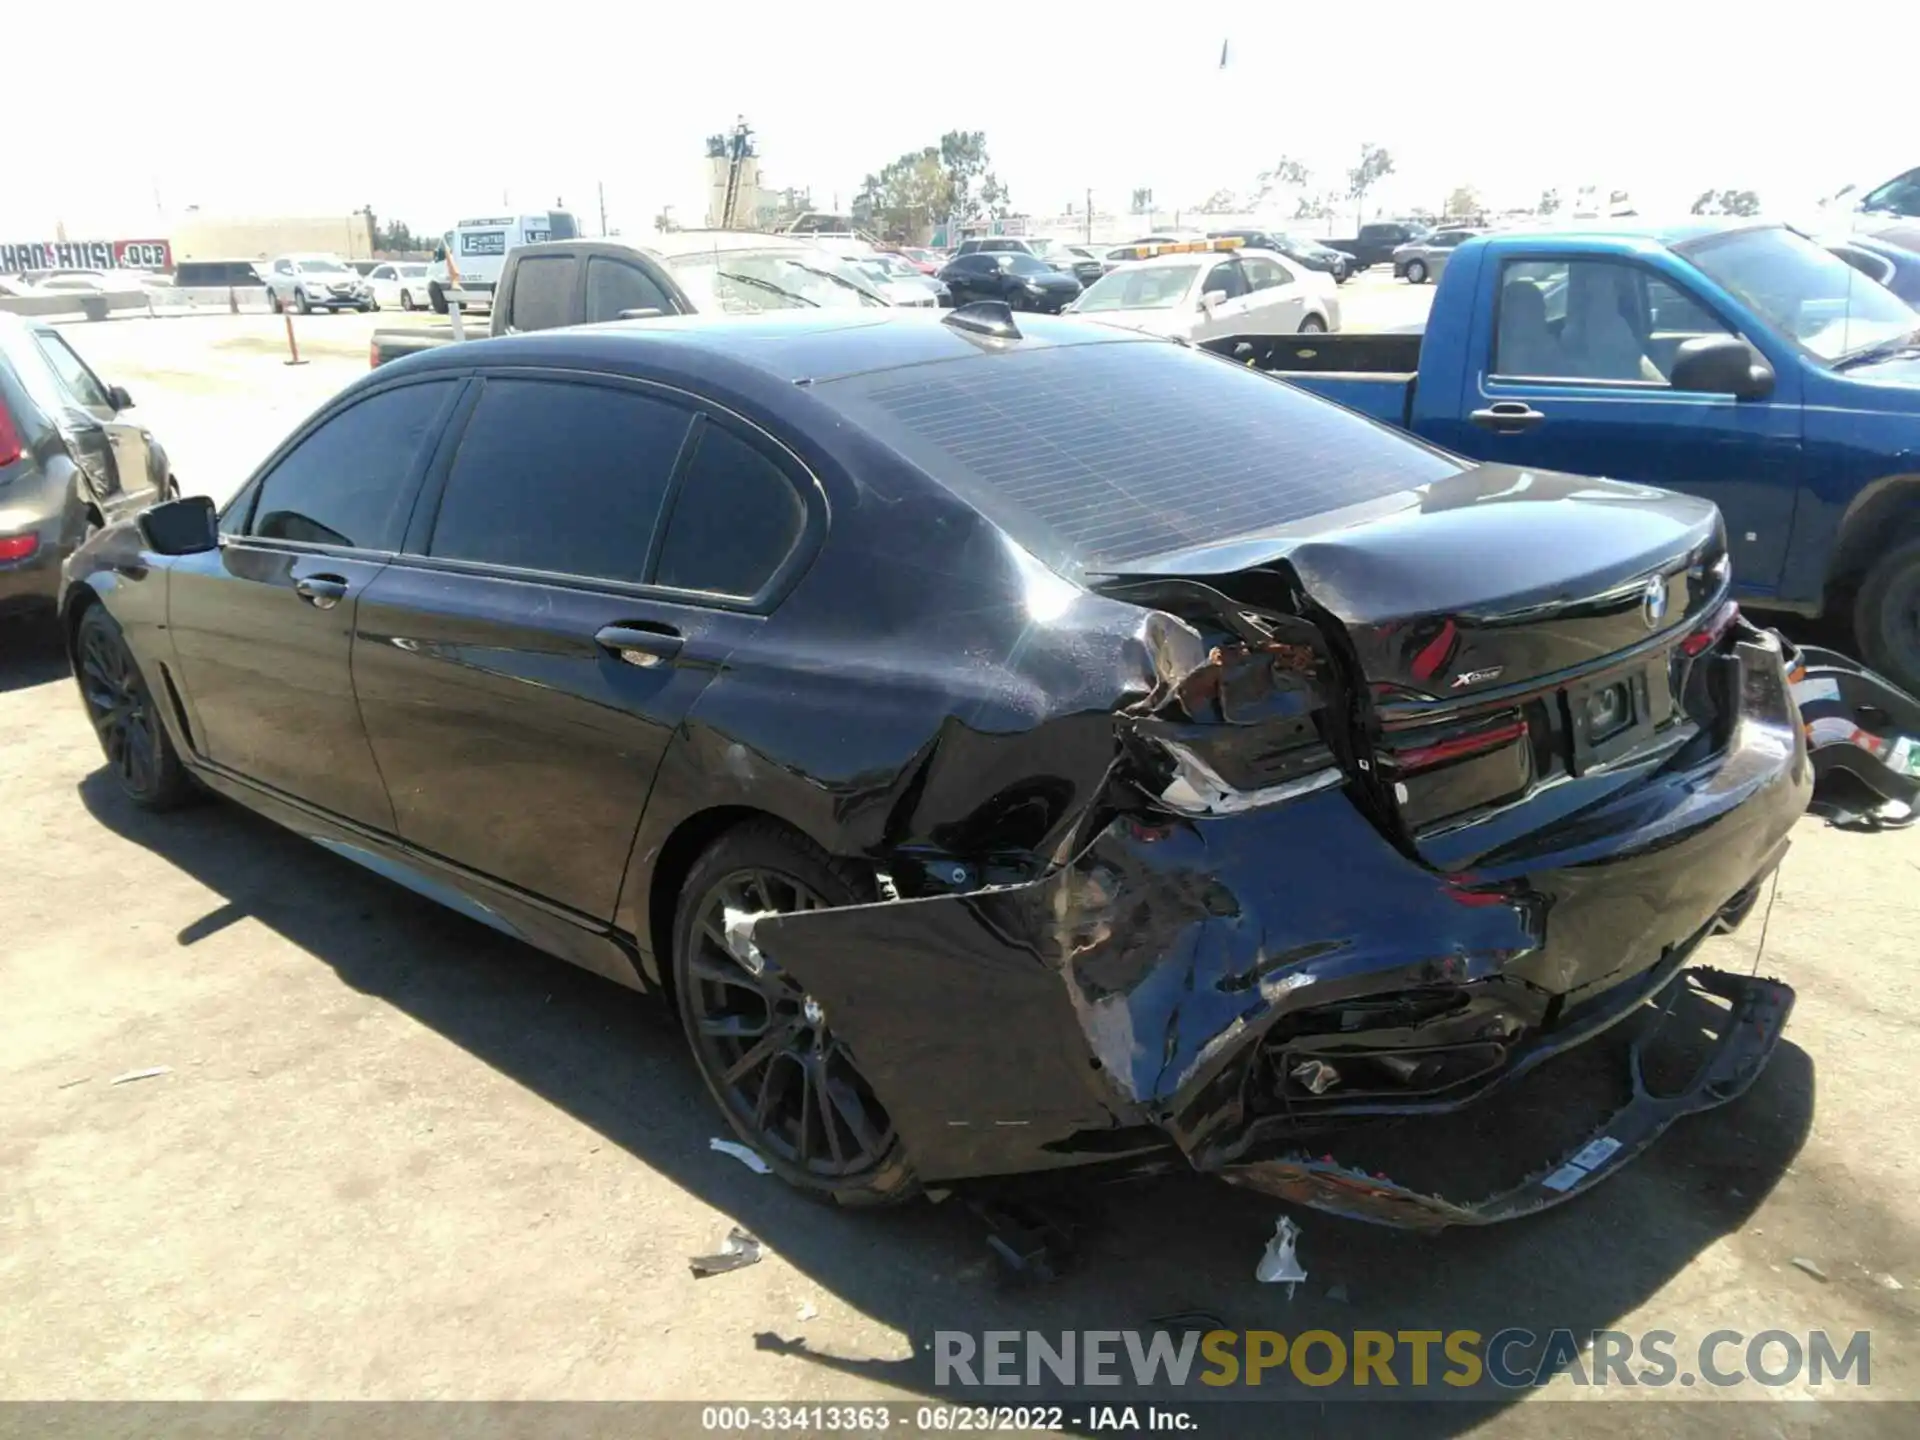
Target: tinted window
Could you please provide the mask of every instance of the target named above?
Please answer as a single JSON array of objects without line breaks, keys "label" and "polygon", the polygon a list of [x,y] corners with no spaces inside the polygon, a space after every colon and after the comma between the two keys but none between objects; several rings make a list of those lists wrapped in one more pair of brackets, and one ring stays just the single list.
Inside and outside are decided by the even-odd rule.
[{"label": "tinted window", "polygon": [[[661,288],[639,267],[620,261],[594,255],[588,259],[586,317],[590,322],[617,319],[623,311],[644,309],[666,314],[675,313],[675,307]],[[517,296],[514,308],[519,308]]]},{"label": "tinted window", "polygon": [[509,327],[517,332],[561,327],[569,323],[575,263],[572,255],[524,256],[517,265],[513,276]]},{"label": "tinted window", "polygon": [[404,533],[409,495],[407,483],[422,445],[429,440],[442,407],[457,382],[450,380],[404,386],[372,396],[329,418],[277,464],[262,483],[250,533],[259,537],[378,550],[396,550]]},{"label": "tinted window", "polygon": [[80,404],[90,408],[108,410],[112,408],[102,386],[62,338],[41,333],[36,338],[49,363],[59,376],[64,386]]},{"label": "tinted window", "polygon": [[1100,569],[1183,547],[1265,532],[1287,523],[1400,492],[1458,473],[1457,462],[1258,372],[1185,347],[1147,340],[1070,344],[816,383],[811,392],[866,426],[1051,564]]},{"label": "tinted window", "polygon": [[1263,257],[1249,255],[1242,258],[1241,265],[1248,277],[1251,288],[1256,291],[1284,286],[1292,278],[1279,263]]},{"label": "tinted window", "polygon": [[953,268],[960,273],[971,274],[987,273],[997,268],[995,260],[989,256],[974,253],[965,255],[953,262]]},{"label": "tinted window", "polygon": [[764,585],[802,536],[805,520],[804,505],[790,480],[768,457],[727,429],[708,424],[675,500],[655,579],[662,585],[749,597]]},{"label": "tinted window", "polygon": [[1248,289],[1246,281],[1238,263],[1229,261],[1217,264],[1211,268],[1203,284],[1203,293],[1221,292],[1229,299],[1245,295]]},{"label": "tinted window", "polygon": [[633,391],[584,384],[538,381],[490,380],[465,431],[442,498],[429,547],[432,555],[514,567],[637,583],[643,580],[648,547],[668,480],[690,420],[686,411]]}]

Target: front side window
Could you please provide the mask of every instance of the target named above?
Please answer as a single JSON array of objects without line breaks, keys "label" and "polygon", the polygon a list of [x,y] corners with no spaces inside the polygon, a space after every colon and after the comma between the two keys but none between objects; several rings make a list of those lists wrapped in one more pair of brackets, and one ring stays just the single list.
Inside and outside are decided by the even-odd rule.
[{"label": "front side window", "polygon": [[1289,283],[1292,277],[1279,263],[1266,257],[1249,255],[1242,257],[1241,264],[1252,290],[1257,291],[1280,288]]},{"label": "front side window", "polygon": [[1503,268],[1493,369],[1496,374],[1553,379],[1666,384],[1679,346],[1687,339],[1732,333],[1701,304],[1640,265],[1621,261],[1509,261]]},{"label": "front side window", "polygon": [[643,582],[648,550],[666,488],[690,422],[689,413],[664,401],[626,389],[579,383],[518,379],[488,381],[462,437],[440,503],[427,553],[436,557],[635,584]]},{"label": "front side window", "polygon": [[1216,264],[1209,272],[1203,286],[1203,294],[1220,293],[1229,299],[1245,295],[1248,287],[1244,276],[1237,262],[1230,261]]},{"label": "front side window", "polygon": [[701,434],[694,456],[680,483],[664,539],[655,580],[660,585],[748,598],[761,590],[802,537],[806,519],[803,501],[786,475],[770,458],[729,430],[709,422]]},{"label": "front side window", "polygon": [[436,422],[457,381],[443,380],[398,387],[372,395],[329,417],[295,446],[266,476],[259,489],[249,533],[258,538],[381,551],[397,550],[404,532],[410,495],[409,481],[421,451],[436,432]]},{"label": "front side window", "polygon": [[1833,361],[1875,348],[1914,332],[1920,319],[1902,300],[1876,284],[1864,283],[1853,267],[1805,237],[1781,227],[1739,230],[1691,244],[1680,252],[1695,266],[1761,315],[1768,323],[1820,360]]},{"label": "front side window", "polygon": [[1087,288],[1074,304],[1078,313],[1172,308],[1186,300],[1200,265],[1196,262],[1149,265],[1124,268],[1107,273]]},{"label": "front side window", "polygon": [[592,256],[588,259],[586,316],[589,321],[613,320],[629,310],[651,310],[663,315],[675,313],[676,307],[657,283],[637,266],[602,256]]}]

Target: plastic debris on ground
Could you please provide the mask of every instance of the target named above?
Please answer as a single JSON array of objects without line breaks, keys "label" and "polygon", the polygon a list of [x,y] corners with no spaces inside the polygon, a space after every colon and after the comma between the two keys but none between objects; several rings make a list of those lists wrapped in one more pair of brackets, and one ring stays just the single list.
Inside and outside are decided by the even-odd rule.
[{"label": "plastic debris on ground", "polygon": [[718,1137],[712,1137],[709,1142],[710,1150],[731,1156],[756,1173],[763,1175],[772,1173],[771,1168],[761,1156],[745,1145]]},{"label": "plastic debris on ground", "polygon": [[1793,1257],[1789,1263],[1823,1283],[1829,1279],[1826,1273],[1814,1260],[1803,1257]]},{"label": "plastic debris on ground", "polygon": [[819,1317],[819,1309],[810,1301],[805,1301],[797,1308],[796,1319],[804,1321]]},{"label": "plastic debris on ground", "polygon": [[1876,1282],[1883,1288],[1893,1291],[1900,1291],[1905,1288],[1900,1281],[1890,1274],[1883,1273],[1876,1277]]},{"label": "plastic debris on ground", "polygon": [[1306,1280],[1307,1274],[1297,1258],[1296,1247],[1300,1232],[1298,1227],[1290,1217],[1282,1216],[1256,1267],[1256,1280],[1262,1283],[1287,1285],[1290,1301],[1298,1284]]},{"label": "plastic debris on ground", "polygon": [[730,1230],[719,1253],[693,1257],[688,1261],[694,1278],[704,1278],[744,1268],[760,1261],[764,1253],[762,1244],[754,1235],[735,1225]]},{"label": "plastic debris on ground", "polygon": [[111,1080],[110,1084],[117,1085],[163,1076],[171,1073],[171,1066],[158,1066],[123,1073]]}]

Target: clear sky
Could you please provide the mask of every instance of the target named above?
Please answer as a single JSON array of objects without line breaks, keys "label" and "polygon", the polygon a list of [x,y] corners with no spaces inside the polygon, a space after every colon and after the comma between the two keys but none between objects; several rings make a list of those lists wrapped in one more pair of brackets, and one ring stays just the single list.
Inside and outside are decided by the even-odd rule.
[{"label": "clear sky", "polygon": [[[1367,139],[1388,146],[1398,164],[1381,203],[1437,207],[1456,185],[1472,185],[1494,206],[1531,203],[1544,186],[1628,188],[1644,212],[1722,186],[1758,189],[1770,210],[1791,211],[1849,181],[1869,185],[1920,162],[1913,67],[1920,52],[1920,0],[1860,0],[1852,6],[1625,0],[1578,4],[1300,3],[1277,0],[1218,6],[1115,0],[1070,4],[999,0],[853,5],[732,0],[710,3],[365,5],[93,1],[52,23],[5,27],[7,112],[14,117],[0,202],[0,236],[45,239],[60,220],[73,238],[133,238],[189,205],[231,214],[332,214],[366,205],[426,232],[501,202],[541,209],[559,197],[596,229],[596,182],[604,182],[612,226],[644,233],[663,204],[697,224],[705,205],[704,138],[744,114],[759,134],[765,185],[811,185],[817,205],[848,204],[863,174],[953,128],[980,129],[1017,208],[1051,215],[1092,188],[1099,208],[1123,209],[1133,186],[1151,186],[1162,209],[1195,204],[1217,189],[1250,190],[1255,172],[1288,154],[1334,183]],[[434,35],[459,36],[463,59],[436,57]]]}]

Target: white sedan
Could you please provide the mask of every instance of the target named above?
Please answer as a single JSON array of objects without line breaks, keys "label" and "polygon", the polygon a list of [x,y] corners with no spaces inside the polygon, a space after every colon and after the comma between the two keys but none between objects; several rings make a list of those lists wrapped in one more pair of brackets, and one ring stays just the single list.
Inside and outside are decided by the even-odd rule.
[{"label": "white sedan", "polygon": [[1338,331],[1340,308],[1332,276],[1292,265],[1273,252],[1244,248],[1235,250],[1184,250],[1122,264],[1093,283],[1066,311],[1095,321],[1198,342],[1228,335],[1284,335]]},{"label": "white sedan", "polygon": [[372,292],[376,309],[392,306],[404,310],[428,307],[427,279],[429,266],[426,262],[384,262],[375,266],[365,277]]}]

